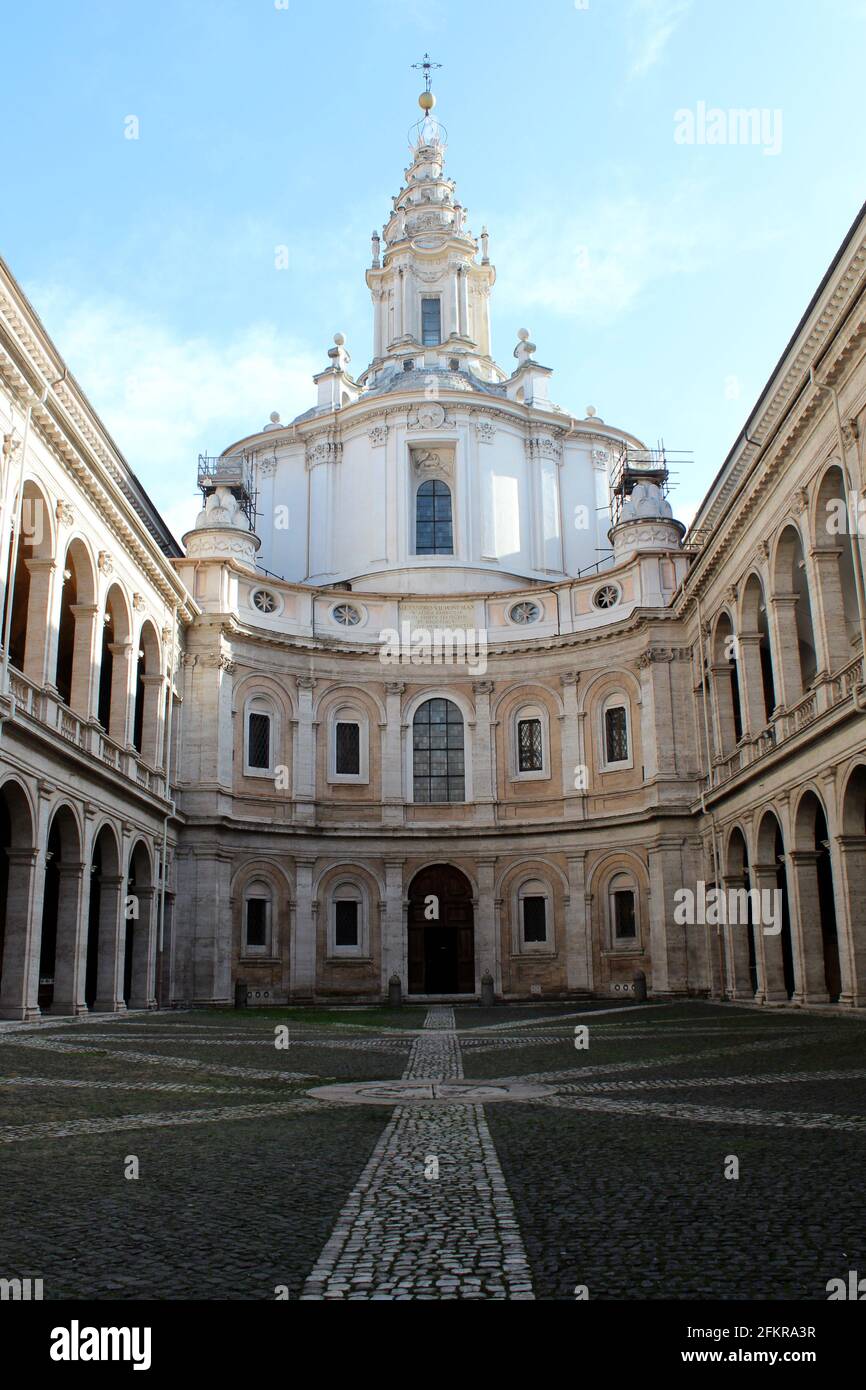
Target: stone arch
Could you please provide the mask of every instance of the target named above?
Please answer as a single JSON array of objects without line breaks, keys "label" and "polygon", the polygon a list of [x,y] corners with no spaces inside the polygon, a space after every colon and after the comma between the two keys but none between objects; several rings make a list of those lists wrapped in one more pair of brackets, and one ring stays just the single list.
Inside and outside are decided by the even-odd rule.
[{"label": "stone arch", "polygon": [[230,894],[232,909],[235,952],[241,968],[247,963],[280,958],[289,939],[289,912],[293,889],[292,878],[280,863],[266,856],[252,856],[239,865],[232,878]]},{"label": "stone arch", "polygon": [[800,527],[791,518],[782,528],[775,547],[772,564],[773,584],[772,605],[774,613],[776,638],[775,649],[778,658],[777,689],[781,686],[781,697],[785,705],[790,707],[801,699],[814,679],[818,668],[817,647],[809,580],[806,564],[806,554]]},{"label": "stone arch", "polygon": [[[791,920],[791,907],[787,871],[787,852],[782,820],[776,808],[771,805],[763,810],[755,832],[755,850],[752,859],[752,884],[761,894],[761,910],[756,937],[758,957],[759,992],[763,1000],[770,1002],[782,1001],[793,996],[797,988]],[[779,930],[775,930],[775,922],[766,920],[774,914],[777,906],[779,910]]]},{"label": "stone arch", "polygon": [[474,891],[469,876],[452,864],[439,862],[429,865],[414,874],[408,888],[408,992],[413,995],[442,996],[473,994],[475,990]]},{"label": "stone arch", "polygon": [[41,1010],[74,1014],[79,1011],[77,994],[79,923],[83,877],[82,836],[78,818],[69,803],[60,803],[52,811],[46,843],[41,923],[39,977],[39,1006]]},{"label": "stone arch", "polygon": [[[529,856],[505,866],[500,874],[495,896],[502,901],[503,909],[500,936],[501,956],[503,960],[519,955],[552,954],[564,945],[565,925],[565,906],[569,888],[567,877],[558,865],[538,856]],[[544,898],[544,913],[535,908],[533,924],[535,940],[526,940],[526,896]],[[539,939],[542,925],[544,930],[543,938]]]},{"label": "stone arch", "polygon": [[76,536],[68,542],[61,574],[54,683],[64,703],[83,718],[89,718],[95,658],[94,639],[97,628],[97,591],[96,572],[89,546],[83,538]]},{"label": "stone arch", "polygon": [[[593,780],[602,774],[624,773],[631,781],[643,762],[641,722],[638,712],[641,704],[640,684],[632,672],[618,668],[600,673],[590,680],[582,696],[578,685],[578,713],[586,712],[585,753]],[[612,728],[613,715],[609,713],[616,708],[625,710],[626,759],[611,758],[608,754],[622,752],[622,715],[618,716],[618,724]],[[611,737],[621,746],[611,744]]]},{"label": "stone arch", "polygon": [[[728,903],[732,905],[736,894],[737,912],[728,911],[726,918],[731,927],[727,935],[732,996],[736,998],[755,998],[759,988],[758,955],[756,940],[756,916],[752,894],[752,877],[746,831],[740,824],[735,824],[728,831],[724,852],[723,882]],[[745,912],[740,910],[739,903],[744,903]]]},{"label": "stone arch", "polygon": [[[380,905],[385,899],[384,885],[371,867],[353,860],[346,860],[324,866],[314,882],[314,899],[318,904],[317,929],[317,976],[320,981],[329,973],[334,987],[339,987],[339,979],[334,980],[335,970],[347,974],[341,968],[371,961],[372,970],[366,965],[361,973],[372,985],[381,973],[378,964],[381,957]],[[358,972],[353,969],[347,978],[359,983]]]},{"label": "stone arch", "polygon": [[837,460],[831,460],[820,477],[815,493],[811,521],[814,546],[811,558],[817,594],[816,618],[826,654],[826,663],[831,672],[843,668],[853,659],[861,641],[861,628],[851,531],[856,535],[860,524],[859,501],[855,501],[856,515],[851,516],[851,503],[847,493],[844,471]]},{"label": "stone arch", "polygon": [[840,822],[843,832],[838,838],[843,893],[844,919],[842,923],[842,943],[843,986],[847,984],[846,1001],[855,1006],[866,1004],[866,763],[856,763],[848,770],[840,802]]},{"label": "stone arch", "polygon": [[793,843],[790,855],[796,888],[797,918],[801,964],[802,989],[806,1000],[816,1002],[837,1001],[841,993],[840,957],[834,879],[826,809],[822,798],[813,786],[807,786],[800,793],[793,819]]},{"label": "stone arch", "polygon": [[740,587],[740,607],[738,631],[744,722],[752,739],[769,724],[777,702],[774,668],[774,657],[764,583],[760,574],[753,569]]},{"label": "stone arch", "polygon": [[28,789],[14,777],[7,777],[0,786],[0,1018],[22,1020],[37,1014],[38,960],[32,948],[32,906],[37,858],[35,813]]},{"label": "stone arch", "polygon": [[87,1008],[100,1012],[115,1012],[125,1007],[122,993],[124,954],[124,897],[125,877],[119,836],[112,822],[104,820],[94,830],[84,872],[90,874],[84,995]]},{"label": "stone arch", "polygon": [[156,1007],[157,993],[157,878],[154,852],[147,840],[138,837],[129,853],[124,902],[124,949],[123,998],[128,1008],[145,1009]]},{"label": "stone arch", "polygon": [[150,619],[146,619],[141,626],[135,650],[135,685],[133,727],[133,745],[145,763],[152,767],[161,766],[163,761],[162,742],[165,681],[162,665],[161,643],[154,624]]},{"label": "stone arch", "polygon": [[38,481],[31,477],[25,480],[20,496],[20,511],[16,495],[6,566],[2,633],[4,643],[8,624],[9,634],[9,663],[40,687],[46,681],[49,644],[52,630],[51,615],[56,538],[56,523],[46,492]]},{"label": "stone arch", "polygon": [[122,586],[115,582],[108,589],[104,602],[100,643],[99,685],[97,708],[98,720],[112,742],[124,748],[127,744],[131,693],[132,620],[130,606]]},{"label": "stone arch", "polygon": [[738,656],[738,638],[732,613],[726,607],[718,614],[712,631],[711,644],[712,663],[711,667],[716,748],[718,756],[725,757],[732,753],[742,738],[744,732],[740,688],[740,676]]}]

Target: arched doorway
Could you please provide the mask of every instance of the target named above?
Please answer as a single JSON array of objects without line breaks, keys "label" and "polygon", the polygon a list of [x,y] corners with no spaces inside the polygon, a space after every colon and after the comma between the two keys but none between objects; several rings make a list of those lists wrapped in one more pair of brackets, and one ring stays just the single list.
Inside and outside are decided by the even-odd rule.
[{"label": "arched doorway", "polygon": [[428,995],[473,994],[475,989],[474,920],[471,884],[463,873],[451,865],[439,864],[423,869],[414,879],[409,890],[408,929],[409,994]]},{"label": "arched doorway", "polygon": [[0,1019],[25,1019],[37,1016],[38,979],[31,963],[33,958],[30,949],[31,907],[37,856],[34,825],[28,800],[21,786],[13,780],[7,780],[0,789]]}]

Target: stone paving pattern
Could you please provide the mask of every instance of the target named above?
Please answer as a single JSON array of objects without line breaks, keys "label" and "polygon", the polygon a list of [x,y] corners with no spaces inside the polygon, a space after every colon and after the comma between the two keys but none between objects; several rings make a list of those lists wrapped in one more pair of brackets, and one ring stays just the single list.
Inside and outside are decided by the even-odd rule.
[{"label": "stone paving pattern", "polygon": [[[591,1299],[696,1298],[826,1299],[826,1280],[866,1270],[866,1019],[853,1016],[695,1004],[518,1007],[419,1011],[153,1014],[0,1027],[0,1277],[42,1277],[49,1298],[273,1299],[284,1286],[292,1299],[567,1299],[586,1284]],[[313,1099],[307,1091],[341,1082],[460,1079],[538,1083],[550,1090],[533,1102],[340,1105]],[[289,1026],[290,1048],[274,1048],[274,1029],[283,1021]],[[722,1175],[728,1154],[741,1161],[737,1182]],[[576,1049],[574,1029],[589,1025],[589,1049]],[[123,1177],[128,1155],[139,1159],[139,1179]],[[429,1157],[438,1159],[439,1178],[425,1177]]]}]

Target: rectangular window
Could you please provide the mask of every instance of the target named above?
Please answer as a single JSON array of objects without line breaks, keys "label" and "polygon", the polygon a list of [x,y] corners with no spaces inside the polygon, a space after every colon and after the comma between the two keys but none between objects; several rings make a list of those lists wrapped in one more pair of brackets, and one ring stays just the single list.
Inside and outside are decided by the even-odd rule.
[{"label": "rectangular window", "polygon": [[248,767],[255,769],[268,770],[270,766],[270,718],[267,714],[251,713],[249,717],[248,730]]},{"label": "rectangular window", "polygon": [[422,344],[435,346],[441,343],[441,300],[437,297],[423,297],[421,302],[422,306]]},{"label": "rectangular window", "polygon": [[335,944],[337,948],[355,947],[359,946],[359,902],[349,900],[338,900],[335,905]]},{"label": "rectangular window", "polygon": [[353,722],[337,722],[336,727],[335,769],[336,775],[360,776],[360,725]]},{"label": "rectangular window", "polygon": [[629,756],[626,709],[623,705],[606,710],[605,718],[606,762],[611,763],[627,761]]},{"label": "rectangular window", "polygon": [[260,898],[252,898],[247,900],[246,907],[246,943],[248,947],[267,947],[267,914],[268,904],[266,899]]},{"label": "rectangular window", "polygon": [[630,890],[614,891],[614,918],[615,936],[619,939],[636,939],[636,926],[634,893]]},{"label": "rectangular window", "polygon": [[542,722],[538,719],[518,720],[518,768],[520,772],[543,771],[543,766]]},{"label": "rectangular window", "polygon": [[523,930],[525,943],[543,943],[547,940],[546,925],[546,899],[541,896],[529,896],[522,899],[523,911]]}]

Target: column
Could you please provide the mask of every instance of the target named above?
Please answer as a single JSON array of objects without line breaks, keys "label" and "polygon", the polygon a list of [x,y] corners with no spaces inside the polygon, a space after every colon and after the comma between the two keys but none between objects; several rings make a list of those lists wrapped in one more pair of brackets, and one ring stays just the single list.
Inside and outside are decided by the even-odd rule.
[{"label": "column", "polygon": [[[764,929],[764,924],[758,924],[755,929],[755,939],[758,975],[758,991],[755,998],[763,1002],[786,1002],[788,997],[785,984],[782,945],[782,934],[768,935]],[[778,887],[777,864],[754,864],[751,875],[752,885],[761,893],[775,893]]]},{"label": "column", "polygon": [[497,987],[499,947],[496,931],[495,892],[495,857],[476,859],[478,886],[478,902],[475,926],[475,991],[480,991],[481,976],[488,971],[494,979],[494,988],[498,994],[502,989]]},{"label": "column", "polygon": [[38,974],[41,939],[42,894],[36,892],[37,866],[41,869],[41,856],[35,848],[8,848],[6,852],[9,864],[2,979],[0,983],[0,1019],[28,1020],[39,1016],[38,997]]},{"label": "column", "polygon": [[721,758],[727,757],[735,751],[737,743],[731,682],[732,668],[728,662],[716,662],[710,668],[712,683],[714,725],[716,752],[717,756]]},{"label": "column", "polygon": [[165,703],[166,678],[160,673],[142,676],[144,700],[141,756],[144,762],[155,769],[162,764],[162,744],[163,714]]},{"label": "column", "polygon": [[586,853],[581,853],[568,856],[567,862],[569,889],[565,927],[566,980],[568,991],[592,990],[593,972],[590,901],[587,896],[585,870]]},{"label": "column", "polygon": [[403,871],[405,860],[401,858],[385,859],[385,871],[386,879],[384,913],[382,919],[382,938],[381,949],[383,994],[387,998],[388,984],[392,975],[396,975],[400,978],[404,993],[408,988],[406,939],[403,929]]},{"label": "column", "polygon": [[89,903],[89,891],[85,903],[84,882],[89,879],[89,864],[61,862],[59,866],[60,884],[57,925],[54,995],[50,1013],[64,1015],[76,1015],[86,1013],[87,1007],[84,999],[87,937],[87,907]]},{"label": "column", "polygon": [[837,918],[842,986],[840,1003],[852,1007],[862,1007],[866,1002],[866,835],[838,835],[831,843],[831,854],[835,850],[833,860],[834,886],[836,890]]},{"label": "column", "polygon": [[192,938],[192,1003],[198,1006],[233,1003],[232,950],[234,919],[230,889],[232,859],[226,852],[214,851],[193,854],[194,883],[192,903],[187,919],[187,932]]},{"label": "column", "polygon": [[130,675],[133,647],[130,641],[109,643],[109,649],[113,658],[108,736],[114,742],[125,748],[127,744],[130,725],[130,710],[132,699]]},{"label": "column", "polygon": [[298,708],[294,752],[294,789],[295,815],[298,820],[313,821],[315,813],[315,728],[313,718],[313,696],[316,680],[310,676],[296,676]]},{"label": "column", "polygon": [[809,1003],[825,1003],[829,1001],[825,977],[822,927],[817,868],[820,855],[817,850],[791,850],[787,856],[791,870],[790,912],[795,983],[794,1001]]},{"label": "column", "polygon": [[738,668],[740,680],[741,706],[745,734],[754,739],[761,733],[768,723],[765,707],[763,683],[763,674],[760,649],[761,635],[757,632],[741,633],[738,638],[739,655]]},{"label": "column", "polygon": [[312,893],[312,877],[315,860],[311,857],[296,858],[296,897],[294,905],[294,927],[292,935],[292,999],[309,999],[313,996],[315,985],[316,953],[316,926]]},{"label": "column", "polygon": [[98,947],[97,996],[94,1006],[94,1012],[122,1012],[126,1007],[123,996],[123,983],[126,923],[124,912],[126,878],[122,875],[102,875],[100,881],[100,911]]},{"label": "column", "polygon": [[95,651],[99,609],[97,605],[73,605],[72,610],[75,620],[70,709],[86,721],[92,717],[95,692],[95,677],[99,659]]},{"label": "column", "polygon": [[[580,677],[576,671],[568,671],[560,674],[560,684],[562,689],[563,713],[560,717],[561,770],[564,816],[574,819],[584,819],[588,773],[583,746],[584,712],[578,710],[578,688]],[[579,779],[582,786],[575,786]]]},{"label": "column", "polygon": [[460,329],[460,300],[459,277],[459,268],[452,268],[451,286],[452,291],[450,311],[451,313],[450,334],[459,335]]},{"label": "column", "polygon": [[153,886],[135,889],[138,917],[133,922],[132,945],[132,970],[130,1008],[139,1009],[151,1009],[157,1006],[155,989],[156,969],[156,893]]},{"label": "column", "polygon": [[773,630],[772,646],[776,695],[778,705],[789,708],[797,703],[803,694],[802,676],[799,653],[799,641],[796,617],[797,595],[793,593],[772,593],[770,600],[770,606]]},{"label": "column", "polygon": [[[728,910],[725,928],[727,949],[726,960],[729,977],[727,983],[728,991],[732,999],[744,999],[753,1000],[755,996],[749,968],[748,922],[741,919],[742,914],[738,915],[737,920],[731,924],[731,912]],[[748,880],[744,874],[722,876],[726,904],[729,909],[734,894],[741,894],[748,889]],[[752,929],[756,932],[760,929],[756,926]]]},{"label": "column", "polygon": [[52,602],[53,579],[56,568],[54,559],[27,559],[25,563],[30,575],[30,586],[27,617],[27,631],[23,675],[36,685],[43,686],[49,678],[49,649],[57,631],[50,621]]},{"label": "column", "polygon": [[476,714],[472,738],[473,777],[473,800],[476,807],[475,820],[483,824],[492,824],[494,820],[493,769],[493,754],[491,730],[490,697],[494,687],[491,681],[473,682]]},{"label": "column", "polygon": [[654,994],[686,992],[686,952],[685,927],[675,924],[673,918],[673,894],[683,883],[681,844],[677,841],[660,844],[648,850],[650,884],[649,903],[652,974],[652,990]]},{"label": "column", "polygon": [[393,682],[385,684],[386,702],[386,718],[381,737],[383,822],[401,825],[404,818],[404,800],[402,754],[403,744],[402,731],[402,696],[405,690],[405,684],[401,682]]},{"label": "column", "polygon": [[847,626],[844,620],[845,608],[839,566],[840,548],[811,548],[806,558],[808,585],[812,601],[812,613],[816,650],[817,669],[829,674],[846,666],[852,658],[852,652],[848,639]]}]

